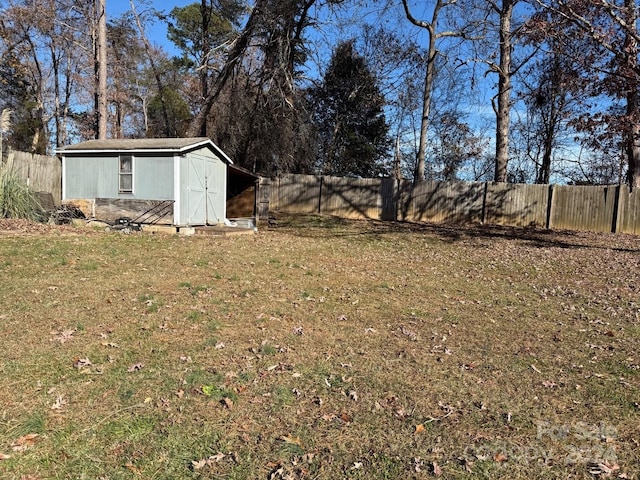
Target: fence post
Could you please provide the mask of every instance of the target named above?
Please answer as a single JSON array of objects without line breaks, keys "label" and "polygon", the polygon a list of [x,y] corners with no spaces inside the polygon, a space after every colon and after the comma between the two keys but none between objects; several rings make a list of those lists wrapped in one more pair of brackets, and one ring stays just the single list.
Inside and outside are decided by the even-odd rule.
[{"label": "fence post", "polygon": [[552,209],[554,198],[553,194],[554,190],[554,185],[550,183],[548,191],[548,200],[546,220],[546,229],[549,230],[552,228],[552,219],[553,209]]},{"label": "fence post", "polygon": [[612,233],[618,233],[620,228],[621,218],[621,209],[622,211],[621,203],[622,187],[619,183],[616,187],[612,218],[612,227],[611,229]]},{"label": "fence post", "polygon": [[401,202],[400,179],[395,177],[394,182],[394,193],[393,191],[394,199],[394,221],[397,221],[399,219],[400,203]]},{"label": "fence post", "polygon": [[319,187],[318,200],[317,213],[320,214],[322,213],[322,207],[321,209],[322,203],[322,198],[324,181],[324,177],[322,174],[320,177],[320,183]]},{"label": "fence post", "polygon": [[488,182],[484,182],[483,195],[482,206],[481,219],[481,223],[482,225],[486,224],[487,214],[487,206],[488,186]]}]

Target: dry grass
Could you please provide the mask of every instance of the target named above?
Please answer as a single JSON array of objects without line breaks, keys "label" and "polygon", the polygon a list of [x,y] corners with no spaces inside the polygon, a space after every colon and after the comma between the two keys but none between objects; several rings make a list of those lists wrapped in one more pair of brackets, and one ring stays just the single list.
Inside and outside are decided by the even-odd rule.
[{"label": "dry grass", "polygon": [[0,235],[2,353],[0,357],[0,478],[12,479],[341,478],[605,478],[637,478],[640,473],[640,368],[639,241],[635,237],[346,221],[323,217],[289,217],[254,236],[185,238],[139,234],[128,236],[21,224],[20,230]]}]

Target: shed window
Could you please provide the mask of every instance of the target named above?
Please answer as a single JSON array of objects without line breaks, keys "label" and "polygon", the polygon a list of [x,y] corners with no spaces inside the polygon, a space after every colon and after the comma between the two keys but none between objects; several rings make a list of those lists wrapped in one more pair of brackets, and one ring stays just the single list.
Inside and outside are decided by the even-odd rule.
[{"label": "shed window", "polygon": [[130,155],[121,155],[119,158],[119,193],[133,193],[133,157]]}]

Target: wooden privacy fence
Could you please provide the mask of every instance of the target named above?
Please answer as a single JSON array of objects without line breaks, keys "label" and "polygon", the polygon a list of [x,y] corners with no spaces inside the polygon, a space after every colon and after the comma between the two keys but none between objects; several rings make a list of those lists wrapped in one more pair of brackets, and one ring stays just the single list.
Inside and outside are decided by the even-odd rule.
[{"label": "wooden privacy fence", "polygon": [[425,181],[413,186],[411,181],[388,178],[362,179],[288,174],[268,182],[270,210],[294,213],[315,213],[333,215],[344,218],[463,223],[482,223],[509,226],[533,226],[542,228],[640,234],[640,194],[638,190],[631,192],[627,185],[601,186],[570,186],[467,182],[447,182]]},{"label": "wooden privacy fence", "polygon": [[61,204],[62,192],[61,180],[62,176],[62,168],[60,159],[54,156],[47,156],[11,150],[8,154],[7,159],[7,163],[18,176],[35,192],[40,192],[51,193],[54,203],[57,205]]}]

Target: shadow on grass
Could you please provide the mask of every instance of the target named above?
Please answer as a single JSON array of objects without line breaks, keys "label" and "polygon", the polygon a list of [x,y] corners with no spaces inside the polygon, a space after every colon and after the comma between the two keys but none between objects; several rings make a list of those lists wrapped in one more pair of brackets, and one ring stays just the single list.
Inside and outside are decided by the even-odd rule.
[{"label": "shadow on grass", "polygon": [[591,249],[608,249],[621,252],[640,253],[640,239],[632,235],[550,230],[531,227],[512,227],[493,225],[433,223],[398,221],[354,220],[325,215],[296,214],[294,215],[280,215],[268,229],[284,232],[303,237],[317,237],[332,238],[364,236],[376,236],[386,234],[416,234],[431,235],[442,241],[452,243],[475,240],[494,240],[502,239],[518,241],[538,248]]}]

